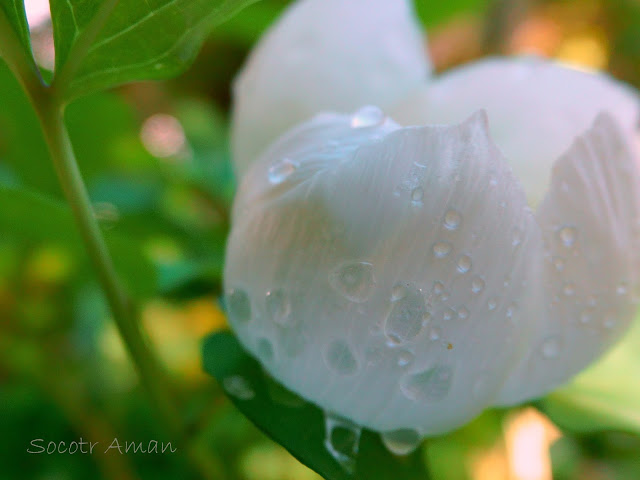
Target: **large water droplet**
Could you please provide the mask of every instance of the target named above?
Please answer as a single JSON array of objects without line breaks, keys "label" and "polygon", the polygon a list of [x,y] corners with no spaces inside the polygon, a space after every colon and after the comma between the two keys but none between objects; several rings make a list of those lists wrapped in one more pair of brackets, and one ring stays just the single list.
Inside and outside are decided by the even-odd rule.
[{"label": "large water droplet", "polygon": [[406,289],[406,296],[392,302],[391,310],[385,322],[385,333],[390,340],[396,343],[403,343],[412,339],[418,335],[422,329],[423,325],[423,320],[428,311],[423,297],[418,289]]},{"label": "large water droplet", "polygon": [[458,318],[462,320],[466,320],[469,317],[470,313],[468,309],[465,307],[463,306],[458,309]]},{"label": "large water droplet", "polygon": [[278,325],[286,327],[291,326],[295,323],[291,313],[291,306],[290,301],[286,293],[282,289],[277,289],[268,292],[266,296],[266,310],[269,317],[272,321]]},{"label": "large water droplet", "polygon": [[359,303],[366,301],[370,295],[375,284],[372,264],[365,262],[357,262],[343,265],[329,275],[329,283],[333,289],[351,301]]},{"label": "large water droplet", "polygon": [[407,293],[407,289],[404,285],[400,284],[399,284],[395,286],[394,286],[392,290],[391,300],[396,301],[401,299],[405,297]]},{"label": "large water droplet", "polygon": [[433,255],[437,258],[443,258],[449,255],[452,249],[452,245],[447,242],[437,242],[432,246]]},{"label": "large water droplet", "polygon": [[326,348],[324,357],[327,365],[331,370],[341,375],[350,375],[356,372],[357,368],[357,361],[349,345],[344,340],[332,340]]},{"label": "large water droplet", "polygon": [[479,294],[484,291],[485,287],[485,282],[482,278],[478,277],[475,277],[472,281],[471,285],[471,289],[474,294]]},{"label": "large water droplet", "polygon": [[363,128],[374,127],[382,124],[385,120],[385,113],[378,107],[369,105],[361,108],[357,111],[354,114],[351,121],[351,126],[354,128]]},{"label": "large water droplet", "polygon": [[401,380],[400,385],[401,390],[405,396],[411,400],[425,402],[433,402],[441,400],[445,398],[449,392],[451,385],[453,375],[453,371],[451,367],[444,365],[439,365],[419,373],[405,375]]},{"label": "large water droplet", "polygon": [[429,331],[429,339],[432,341],[436,341],[440,339],[442,334],[441,329],[438,327],[433,326]]},{"label": "large water droplet", "polygon": [[561,348],[562,344],[561,339],[557,336],[553,336],[546,339],[542,342],[541,349],[541,353],[543,357],[547,359],[551,359],[555,358],[559,355]]},{"label": "large water droplet", "polygon": [[285,158],[271,166],[268,171],[268,177],[269,181],[273,184],[279,184],[283,182],[296,171],[298,167],[298,163],[288,158]]},{"label": "large water droplet", "polygon": [[462,216],[458,211],[451,209],[446,212],[444,218],[443,223],[446,228],[450,230],[456,230],[460,225],[462,221]]},{"label": "large water droplet", "polygon": [[420,434],[416,430],[410,429],[401,429],[389,432],[382,432],[381,437],[382,441],[386,448],[392,453],[396,455],[407,455],[414,451],[420,444],[422,440]]},{"label": "large water droplet", "polygon": [[228,289],[227,296],[227,305],[229,316],[232,322],[245,323],[251,319],[251,305],[249,297],[244,290],[238,288]]},{"label": "large water droplet", "polygon": [[361,428],[353,423],[343,418],[327,412],[325,414],[325,447],[332,456],[347,472],[354,472],[356,457],[358,452],[361,433]]},{"label": "large water droplet", "polygon": [[460,273],[467,273],[471,270],[472,266],[472,261],[470,256],[466,255],[462,255],[458,258],[457,263],[457,268]]},{"label": "large water droplet", "polygon": [[563,226],[558,232],[559,238],[563,245],[568,248],[572,247],[575,243],[577,238],[577,229],[572,226]]},{"label": "large water droplet", "polygon": [[241,400],[251,400],[255,395],[255,393],[246,379],[241,376],[237,375],[226,377],[223,381],[223,387],[229,395],[233,396]]}]

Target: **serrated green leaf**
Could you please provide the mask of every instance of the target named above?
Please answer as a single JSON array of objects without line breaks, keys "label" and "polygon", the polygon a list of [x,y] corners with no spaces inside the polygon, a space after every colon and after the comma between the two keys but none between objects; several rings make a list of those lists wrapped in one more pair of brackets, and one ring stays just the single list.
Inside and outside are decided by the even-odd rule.
[{"label": "serrated green leaf", "polygon": [[607,430],[625,431],[640,434],[640,323],[637,319],[632,329],[625,337],[607,356],[580,375],[569,385],[551,394],[540,403],[540,407],[556,423],[569,431],[582,432],[593,432]]},{"label": "serrated green leaf", "polygon": [[31,46],[29,28],[26,16],[23,0],[0,0],[0,9],[4,14],[18,39],[26,58],[34,65]]},{"label": "serrated green leaf", "polygon": [[[182,72],[194,59],[205,37],[212,28],[256,0],[107,0],[90,2],[85,0],[51,0],[51,5],[56,53],[56,72],[60,72],[70,63],[77,63],[71,78],[65,78],[67,97],[74,97],[132,81],[169,78]],[[89,33],[102,23],[93,39]]]},{"label": "serrated green leaf", "polygon": [[[266,376],[259,364],[244,351],[231,332],[220,332],[207,337],[203,347],[203,363],[205,370],[224,385],[225,379],[241,377],[254,394],[249,398],[230,395],[231,402],[259,428],[289,451],[293,456],[328,480],[423,480],[429,479],[420,450],[406,457],[397,457],[388,452],[381,442],[378,434],[363,429],[354,473],[349,473],[334,459],[324,446],[325,432],[323,412],[316,406],[297,397],[278,384],[276,394],[273,387],[275,381]],[[297,401],[282,401],[283,394],[291,398]]]},{"label": "serrated green leaf", "polygon": [[[75,253],[82,254],[85,250],[82,240],[79,235],[70,209],[61,203],[30,191],[0,186],[0,232],[7,233],[19,238],[56,243],[68,248]],[[152,264],[148,261],[137,244],[127,237],[111,232],[106,232],[105,236],[117,270],[131,292],[140,297],[152,296],[157,289],[156,271]]]}]

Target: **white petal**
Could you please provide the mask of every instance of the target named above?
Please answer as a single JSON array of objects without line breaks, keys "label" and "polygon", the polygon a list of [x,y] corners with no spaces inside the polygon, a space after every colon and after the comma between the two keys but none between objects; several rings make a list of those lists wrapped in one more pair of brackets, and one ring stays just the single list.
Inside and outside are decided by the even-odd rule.
[{"label": "white petal", "polygon": [[239,178],[267,146],[288,129],[322,111],[350,112],[366,104],[374,104],[384,108],[398,102],[412,90],[426,81],[430,68],[425,50],[425,41],[413,13],[410,0],[300,0],[294,4],[261,40],[253,52],[234,86],[234,99],[232,141],[236,172]]},{"label": "white petal", "polygon": [[592,128],[576,141],[568,152],[554,165],[551,189],[538,210],[537,216],[546,245],[542,281],[543,289],[538,308],[528,313],[536,328],[531,338],[529,353],[514,371],[500,395],[499,404],[511,404],[542,395],[570,378],[584,368],[617,340],[626,330],[635,310],[633,300],[638,284],[639,260],[638,242],[640,180],[634,160],[619,128],[609,115],[600,115]]},{"label": "white petal", "polygon": [[489,117],[492,136],[512,166],[516,175],[523,182],[528,199],[532,205],[538,205],[548,188],[552,163],[568,149],[575,138],[590,127],[598,113],[606,111],[616,119],[626,135],[635,135],[639,114],[637,93],[626,86],[605,75],[587,73],[536,58],[503,59],[495,58],[464,66],[440,77],[409,98],[391,114],[403,125],[420,125],[432,123],[457,123],[477,109],[486,109]]},{"label": "white petal", "polygon": [[402,128],[388,120],[367,128],[353,128],[350,116],[324,115],[294,130],[273,146],[248,172],[241,187],[227,251],[225,278],[231,323],[244,346],[262,360],[269,372],[290,388],[325,409],[379,431],[412,428],[427,436],[447,431],[467,422],[490,404],[520,354],[528,325],[517,318],[529,308],[521,302],[524,281],[542,243],[521,187],[488,136],[485,114],[478,114],[459,126]]}]

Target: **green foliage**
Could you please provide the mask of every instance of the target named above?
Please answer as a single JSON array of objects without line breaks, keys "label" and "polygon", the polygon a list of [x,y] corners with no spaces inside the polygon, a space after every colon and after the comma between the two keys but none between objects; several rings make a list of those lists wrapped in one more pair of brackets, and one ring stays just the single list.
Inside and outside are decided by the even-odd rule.
[{"label": "green foliage", "polygon": [[0,10],[3,11],[11,27],[16,35],[23,50],[24,55],[31,60],[31,43],[30,39],[29,28],[26,17],[23,0],[3,0],[0,3]]},{"label": "green foliage", "polygon": [[395,457],[383,446],[378,435],[366,430],[363,431],[353,474],[341,466],[325,447],[325,431],[324,414],[318,407],[295,396],[266,375],[259,364],[245,352],[233,335],[222,332],[206,338],[203,348],[204,369],[224,385],[232,379],[240,379],[250,389],[251,395],[229,395],[232,402],[265,433],[289,450],[294,456],[329,480],[372,480],[393,478],[399,480],[424,480],[428,478],[423,459],[418,451],[407,457]]},{"label": "green foliage", "polygon": [[63,87],[71,98],[125,83],[140,80],[169,78],[183,71],[193,60],[206,36],[212,28],[255,0],[131,0],[127,1],[109,0],[90,2],[79,0],[51,0],[51,5],[56,53],[56,73],[68,69],[72,74],[69,78],[65,78]]},{"label": "green foliage", "polygon": [[[640,411],[638,407],[640,399],[640,381],[637,381],[637,375],[640,370],[640,321],[636,320],[635,325],[620,344],[603,359],[581,374],[569,385],[549,395],[541,403],[543,410],[558,424],[569,431],[576,432],[594,432],[611,430],[624,431],[640,435]],[[636,378],[630,377],[630,372],[635,372]]]}]

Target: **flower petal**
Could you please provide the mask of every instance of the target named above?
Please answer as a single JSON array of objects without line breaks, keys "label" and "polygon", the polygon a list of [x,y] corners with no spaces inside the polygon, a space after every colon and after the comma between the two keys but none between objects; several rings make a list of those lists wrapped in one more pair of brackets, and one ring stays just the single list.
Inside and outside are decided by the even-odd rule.
[{"label": "flower petal", "polygon": [[225,278],[231,323],[244,346],[261,359],[271,374],[293,390],[327,410],[375,430],[415,429],[422,435],[434,435],[462,425],[491,403],[520,354],[528,325],[517,318],[529,308],[519,301],[532,261],[543,244],[521,187],[488,136],[485,114],[479,113],[461,125],[402,129],[388,120],[362,128],[357,116],[323,115],[293,130],[273,146],[246,174],[239,193],[227,252]]},{"label": "flower petal", "polygon": [[457,69],[440,77],[409,98],[391,114],[403,125],[420,125],[434,123],[451,123],[461,121],[471,112],[482,108],[488,111],[492,136],[511,164],[517,177],[523,182],[528,199],[532,205],[537,205],[547,191],[552,163],[568,149],[575,138],[590,127],[599,112],[606,111],[617,120],[626,136],[634,133],[639,117],[638,100],[636,92],[606,75],[586,73],[534,57],[514,59],[496,58],[477,62]]},{"label": "flower petal", "polygon": [[265,148],[288,129],[322,111],[331,110],[347,113],[367,104],[374,104],[385,108],[398,102],[412,90],[426,81],[430,68],[425,50],[425,41],[413,13],[410,0],[300,0],[294,4],[260,41],[235,83],[232,140],[236,173],[240,177]]},{"label": "flower petal", "polygon": [[542,277],[542,290],[538,308],[528,313],[532,321],[536,322],[530,345],[530,352],[513,372],[500,395],[499,404],[511,404],[542,395],[564,382],[584,368],[621,337],[634,315],[634,297],[637,292],[639,267],[638,230],[640,217],[639,178],[636,164],[620,129],[610,115],[602,114],[585,134],[577,139],[571,148],[554,166],[551,187],[537,214],[546,247]]}]

